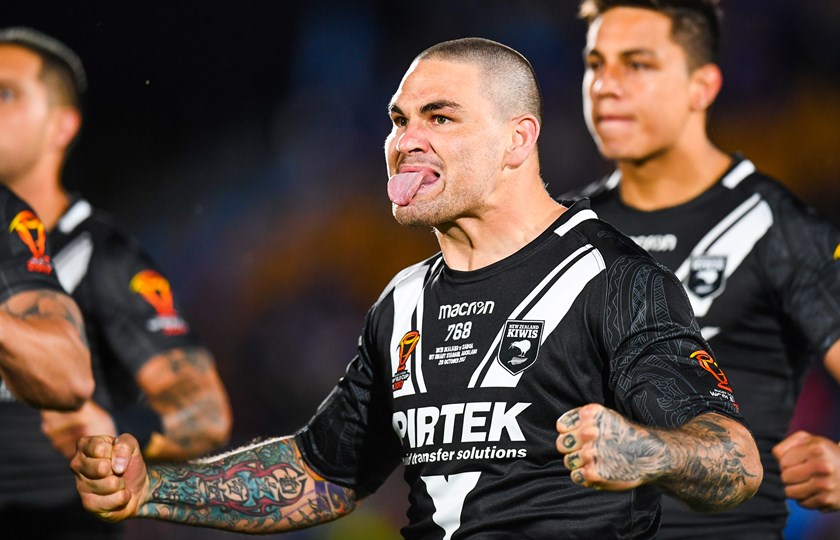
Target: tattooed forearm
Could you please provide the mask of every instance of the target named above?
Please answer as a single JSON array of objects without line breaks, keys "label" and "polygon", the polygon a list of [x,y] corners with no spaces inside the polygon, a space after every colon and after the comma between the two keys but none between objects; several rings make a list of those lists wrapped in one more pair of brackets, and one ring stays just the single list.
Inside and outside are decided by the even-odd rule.
[{"label": "tattooed forearm", "polygon": [[178,458],[188,458],[204,454],[226,442],[230,432],[230,421],[229,404],[211,355],[205,348],[176,348],[162,353],[148,362],[139,375],[139,380],[153,407],[163,418],[164,435],[167,439],[165,446],[157,445],[150,455],[169,459]]},{"label": "tattooed forearm", "polygon": [[149,468],[151,500],[140,509],[141,515],[187,523],[255,533],[307,527],[335,519],[355,509],[355,498],[352,491],[316,478],[308,474],[292,439],[282,439],[254,445],[213,460],[199,460],[184,464],[155,465]]},{"label": "tattooed forearm", "polygon": [[42,290],[31,296],[27,296],[28,301],[14,304],[7,302],[2,304],[3,310],[21,320],[55,318],[60,318],[69,322],[76,330],[84,343],[88,345],[82,317],[79,311],[71,308],[72,300],[66,295],[57,291],[47,290]]},{"label": "tattooed forearm", "polygon": [[599,441],[599,473],[607,479],[621,481],[641,477],[664,488],[696,510],[713,511],[729,508],[752,496],[754,489],[748,488],[761,474],[746,458],[724,423],[735,424],[732,420],[713,414],[704,414],[675,430],[657,430],[618,421],[617,416],[602,413],[598,421],[602,433],[608,435]]}]

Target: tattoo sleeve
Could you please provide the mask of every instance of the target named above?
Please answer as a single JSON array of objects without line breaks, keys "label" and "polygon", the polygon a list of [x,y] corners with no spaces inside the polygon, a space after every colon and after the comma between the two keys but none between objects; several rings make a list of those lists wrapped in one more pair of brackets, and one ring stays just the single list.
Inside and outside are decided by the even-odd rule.
[{"label": "tattoo sleeve", "polygon": [[602,435],[599,444],[598,455],[606,459],[599,460],[599,473],[608,480],[628,481],[641,476],[665,489],[696,510],[705,511],[723,510],[750,498],[754,490],[746,489],[749,480],[761,475],[751,467],[725,423],[733,421],[716,414],[702,414],[679,428],[671,430],[649,428],[620,421],[615,415],[602,412],[597,422]]},{"label": "tattoo sleeve", "polygon": [[304,528],[335,519],[355,509],[356,499],[353,490],[333,484],[308,473],[293,438],[283,438],[254,444],[218,457],[177,464],[157,464],[149,466],[150,500],[140,508],[139,515],[183,523],[250,533],[261,533]]}]

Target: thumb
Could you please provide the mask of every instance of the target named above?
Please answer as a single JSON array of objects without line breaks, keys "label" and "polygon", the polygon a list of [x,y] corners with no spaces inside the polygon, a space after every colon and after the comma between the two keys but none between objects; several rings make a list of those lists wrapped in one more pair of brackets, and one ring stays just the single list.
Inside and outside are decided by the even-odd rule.
[{"label": "thumb", "polygon": [[114,442],[111,460],[112,460],[112,470],[119,475],[125,472],[132,457],[140,452],[139,444],[136,438],[130,434],[124,433],[116,438]]},{"label": "thumb", "polygon": [[811,436],[808,432],[802,431],[797,431],[783,440],[774,447],[773,446],[772,452],[778,461],[788,450],[805,442]]}]

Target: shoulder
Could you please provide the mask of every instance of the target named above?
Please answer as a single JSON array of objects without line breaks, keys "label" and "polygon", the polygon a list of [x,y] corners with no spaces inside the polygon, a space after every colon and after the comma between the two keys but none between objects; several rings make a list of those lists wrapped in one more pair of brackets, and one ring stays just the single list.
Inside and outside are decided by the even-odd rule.
[{"label": "shoulder", "polygon": [[804,229],[810,229],[814,227],[832,229],[837,225],[831,222],[780,180],[755,168],[751,163],[745,160],[752,168],[752,172],[746,175],[736,184],[727,186],[734,192],[738,192],[744,200],[744,205],[752,204],[756,206],[763,205],[770,221],[770,229],[786,229],[794,232],[801,229],[804,235]]},{"label": "shoulder", "polygon": [[407,267],[398,272],[384,289],[377,300],[376,305],[381,304],[383,300],[393,293],[396,289],[410,287],[412,286],[421,288],[428,280],[432,273],[442,267],[442,253],[439,252],[434,255],[413,265]]},{"label": "shoulder", "polygon": [[615,190],[619,183],[620,175],[616,171],[586,185],[574,189],[566,192],[556,198],[561,201],[574,201],[586,198],[589,199],[598,199],[610,196]]},{"label": "shoulder", "polygon": [[85,275],[91,275],[89,281],[99,288],[109,288],[115,284],[123,284],[137,273],[151,269],[158,273],[158,268],[147,251],[109,212],[94,207],[85,199],[77,199],[57,223],[53,236],[55,261],[61,275],[68,275],[76,271],[80,280]]},{"label": "shoulder", "polygon": [[38,219],[32,208],[25,202],[6,187],[0,184],[0,220],[7,230],[13,230],[16,222],[26,219]]}]

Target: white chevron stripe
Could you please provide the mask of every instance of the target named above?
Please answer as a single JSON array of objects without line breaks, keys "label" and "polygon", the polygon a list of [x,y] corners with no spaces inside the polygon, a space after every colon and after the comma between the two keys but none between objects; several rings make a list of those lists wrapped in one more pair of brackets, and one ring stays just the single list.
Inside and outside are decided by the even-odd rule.
[{"label": "white chevron stripe", "polygon": [[84,232],[53,256],[53,261],[59,281],[63,288],[68,294],[72,294],[81,281],[86,275],[93,252],[94,246],[90,233]]},{"label": "white chevron stripe", "polygon": [[675,273],[685,287],[695,313],[698,318],[706,315],[715,298],[725,289],[725,281],[715,294],[700,298],[687,287],[690,271],[691,257],[697,255],[714,255],[726,257],[726,265],[723,277],[724,281],[735,271],[774,222],[772,211],[768,203],[762,199],[759,194],[755,194],[744,202],[720,223],[705,235],[692,251],[688,259],[683,262]]},{"label": "white chevron stripe", "polygon": [[[507,318],[513,319],[545,321],[541,341],[541,345],[564,317],[574,301],[589,281],[606,268],[601,254],[588,243],[570,255],[546,276],[541,282],[513,311]],[[492,361],[480,385],[482,387],[515,387],[523,372],[513,375],[502,367],[498,361],[498,347],[503,335],[501,328],[486,355],[474,372],[468,385],[469,388],[474,388],[486,364]],[[542,291],[546,292],[529,311],[523,314],[522,312]],[[568,267],[568,269],[549,287],[548,285],[555,276]],[[579,260],[569,266],[579,255],[587,250],[591,250]]]},{"label": "white chevron stripe", "polygon": [[[421,264],[413,267],[395,283],[393,296],[394,306],[394,316],[390,350],[391,359],[392,375],[396,374],[399,364],[399,344],[405,333],[415,329],[412,325],[412,317],[416,310],[418,325],[422,325],[424,280],[428,269],[427,264]],[[421,363],[419,360],[406,366],[410,375],[401,388],[393,393],[394,398],[416,393],[415,380],[420,392],[425,392],[426,388],[422,373]],[[421,359],[423,336],[423,328],[416,328],[420,333],[420,339],[413,354],[414,358]],[[438,259],[435,263],[434,269],[441,263],[442,259]]]},{"label": "white chevron stripe", "polygon": [[734,189],[742,181],[757,170],[755,166],[750,160],[743,160],[726,175],[721,181],[724,186],[730,189]]}]

